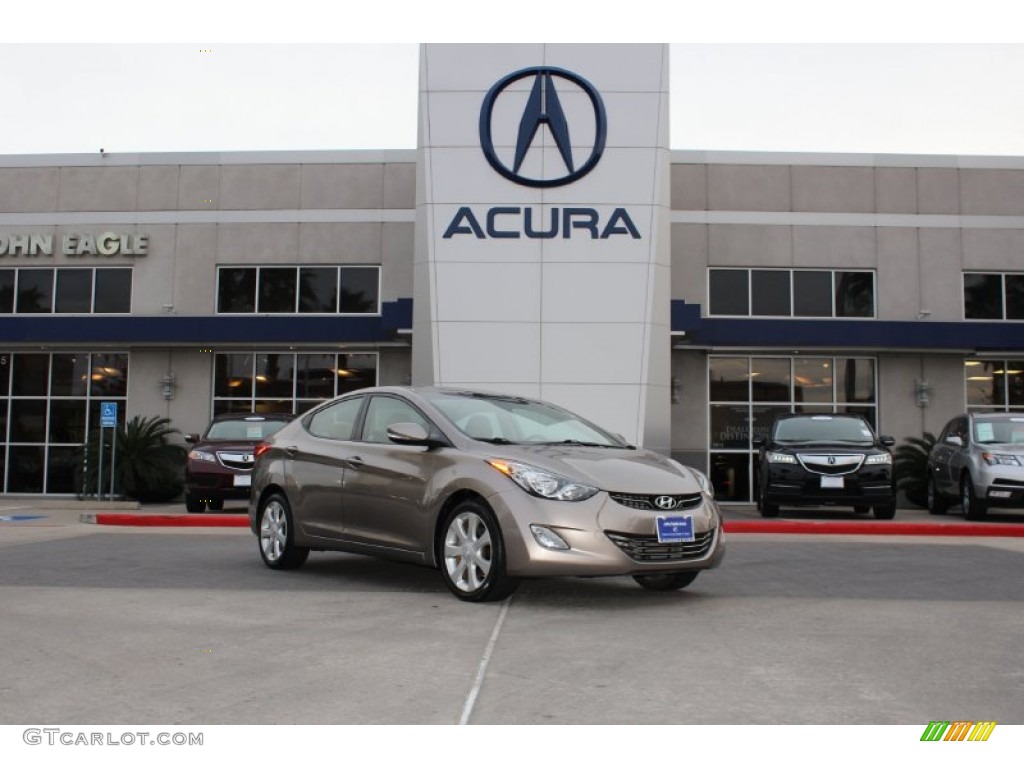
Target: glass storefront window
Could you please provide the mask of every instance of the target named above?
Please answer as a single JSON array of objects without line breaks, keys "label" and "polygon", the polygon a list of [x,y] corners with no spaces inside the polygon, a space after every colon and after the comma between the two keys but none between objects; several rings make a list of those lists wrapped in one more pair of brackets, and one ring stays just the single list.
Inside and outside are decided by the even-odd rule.
[{"label": "glass storefront window", "polygon": [[[1003,405],[1002,390],[1003,362],[972,360],[966,360],[964,366],[967,405],[972,407]],[[999,374],[994,374],[997,368],[1001,370]]]},{"label": "glass storefront window", "polygon": [[756,454],[755,442],[767,438],[776,415],[788,413],[857,413],[877,428],[877,362],[871,358],[756,356],[749,357],[711,355],[708,359],[709,383],[708,440],[709,464],[718,497],[724,501],[750,502],[751,473]]},{"label": "glass storefront window", "polygon": [[131,269],[117,268],[97,269],[95,275],[95,293],[93,313],[129,313],[131,309],[131,295],[132,273]]},{"label": "glass storefront window", "polygon": [[266,352],[257,354],[243,353],[216,353],[214,362],[213,413],[266,412],[300,413],[320,402],[357,389],[377,385],[377,353],[343,354],[327,353]]},{"label": "glass storefront window", "polygon": [[795,270],[793,274],[793,289],[794,315],[798,317],[833,317],[833,306],[832,273],[828,271],[808,270]]},{"label": "glass storefront window", "polygon": [[834,401],[833,394],[833,362],[831,358],[797,358],[793,360],[794,370],[794,398],[795,402],[814,403],[830,403]]},{"label": "glass storefront window", "polygon": [[749,299],[749,274],[748,270],[730,269],[712,269],[709,273],[709,313],[713,315],[736,316],[746,316],[750,314]]},{"label": "glass storefront window", "polygon": [[790,277],[791,273],[787,270],[752,270],[751,275],[751,295],[752,307],[751,314],[757,316],[790,316],[792,312],[790,293]]},{"label": "glass storefront window", "polygon": [[124,424],[129,359],[126,353],[0,353],[0,457],[7,458],[6,472],[0,475],[0,493],[73,493],[79,452],[90,431],[99,425],[100,402],[110,400],[119,402],[119,423]]},{"label": "glass storefront window", "polygon": [[771,269],[711,268],[708,273],[708,315],[714,316],[874,318],[875,314],[875,274],[871,271],[844,271]]},{"label": "glass storefront window", "polygon": [[5,314],[13,312],[14,304],[15,270],[11,269],[0,269],[0,313]]},{"label": "glass storefront window", "polygon": [[963,275],[964,295],[964,319],[1003,319],[1002,277],[998,274],[966,273]]},{"label": "glass storefront window", "polygon": [[299,312],[306,313],[332,313],[337,312],[337,289],[338,271],[337,267],[302,267],[299,272]]},{"label": "glass storefront window", "polygon": [[92,305],[93,269],[57,269],[56,294],[54,312],[59,313],[89,313]]},{"label": "glass storefront window", "polygon": [[380,310],[380,266],[347,266],[326,265],[305,267],[285,266],[237,267],[218,267],[218,290],[217,313],[276,313],[378,314]]},{"label": "glass storefront window", "polygon": [[75,267],[71,268],[17,268],[0,270],[0,313],[47,314],[130,313],[131,304],[132,268]]},{"label": "glass storefront window", "polygon": [[1014,274],[1008,274],[1004,276],[1006,315],[1006,319],[1013,320],[1024,320],[1024,275]]},{"label": "glass storefront window", "polygon": [[262,313],[295,313],[296,307],[297,273],[295,268],[263,268],[259,269],[258,296],[257,312]]},{"label": "glass storefront window", "polygon": [[870,272],[834,272],[835,288],[835,317],[869,318],[874,316],[874,274]]},{"label": "glass storefront window", "polygon": [[255,312],[256,304],[255,300],[256,292],[256,268],[219,268],[218,273],[218,296],[217,313],[250,313]]},{"label": "glass storefront window", "polygon": [[17,277],[17,298],[16,313],[51,313],[53,295],[54,269],[19,269]]},{"label": "glass storefront window", "polygon": [[744,357],[731,358],[723,357],[711,357],[709,361],[709,400],[714,401],[746,401],[750,398],[749,389],[749,359]]}]

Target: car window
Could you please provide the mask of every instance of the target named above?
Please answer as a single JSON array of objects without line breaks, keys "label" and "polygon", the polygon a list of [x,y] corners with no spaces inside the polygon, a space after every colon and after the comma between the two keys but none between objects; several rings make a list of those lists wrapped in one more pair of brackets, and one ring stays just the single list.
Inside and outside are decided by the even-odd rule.
[{"label": "car window", "polygon": [[217,421],[211,424],[207,432],[206,439],[217,440],[264,440],[278,431],[288,423],[287,421],[258,418],[238,418],[240,419],[223,420]]},{"label": "car window", "polygon": [[385,396],[376,396],[371,398],[364,422],[361,439],[366,442],[377,443],[390,443],[387,433],[388,426],[398,423],[414,423],[420,425],[429,433],[432,427],[429,421],[424,417],[411,405],[405,401],[398,398]]},{"label": "car window", "polygon": [[781,442],[795,442],[835,441],[864,443],[874,441],[874,437],[866,422],[859,418],[827,416],[822,415],[783,419],[778,422],[775,428],[774,440]]},{"label": "car window", "polygon": [[340,440],[351,440],[353,436],[354,426],[364,399],[362,396],[343,400],[328,406],[314,413],[308,423],[307,428],[310,433],[318,437]]},{"label": "car window", "polygon": [[1003,444],[1024,443],[1024,414],[1020,417],[1013,417],[1009,419],[988,419],[976,417],[974,423],[974,440],[980,444]]}]

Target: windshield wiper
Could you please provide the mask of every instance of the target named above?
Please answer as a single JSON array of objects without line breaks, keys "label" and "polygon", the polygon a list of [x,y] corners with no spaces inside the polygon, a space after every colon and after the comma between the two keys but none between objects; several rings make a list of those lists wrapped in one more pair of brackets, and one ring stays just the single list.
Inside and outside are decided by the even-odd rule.
[{"label": "windshield wiper", "polygon": [[515,445],[515,442],[502,437],[485,438],[477,437],[473,437],[472,439],[482,442],[498,445]]},{"label": "windshield wiper", "polygon": [[559,441],[552,441],[532,443],[535,445],[568,445],[586,447],[608,448],[619,449],[623,448],[624,446],[615,445],[584,441],[573,439],[566,439]]}]

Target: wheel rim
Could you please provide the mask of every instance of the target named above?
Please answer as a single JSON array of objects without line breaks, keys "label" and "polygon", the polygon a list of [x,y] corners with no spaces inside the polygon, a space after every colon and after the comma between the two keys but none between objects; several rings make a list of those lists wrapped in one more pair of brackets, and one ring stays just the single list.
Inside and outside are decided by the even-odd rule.
[{"label": "wheel rim", "polygon": [[271,500],[264,509],[261,526],[260,540],[262,553],[269,561],[276,562],[283,554],[287,539],[287,519],[283,505],[278,500]]},{"label": "wheel rim", "polygon": [[447,529],[444,544],[444,561],[447,574],[451,582],[459,591],[468,593],[475,592],[483,586],[491,572],[493,554],[491,533],[485,521],[478,515],[472,512],[464,512],[454,518]]},{"label": "wheel rim", "polygon": [[972,494],[969,482],[965,481],[962,485],[962,505],[964,514],[969,515],[971,511]]}]

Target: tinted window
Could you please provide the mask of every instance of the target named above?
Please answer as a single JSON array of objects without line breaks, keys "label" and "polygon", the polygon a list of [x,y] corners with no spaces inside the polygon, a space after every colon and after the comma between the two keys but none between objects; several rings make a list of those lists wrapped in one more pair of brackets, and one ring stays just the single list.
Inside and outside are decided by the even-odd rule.
[{"label": "tinted window", "polygon": [[337,402],[314,413],[308,423],[307,428],[310,433],[318,437],[341,440],[352,440],[354,428],[364,397],[354,397]]},{"label": "tinted window", "polygon": [[299,284],[299,311],[313,313],[332,313],[337,311],[337,291],[338,269],[334,267],[305,267],[300,269]]},{"label": "tinted window", "polygon": [[258,312],[265,313],[294,313],[296,306],[296,268],[261,268],[259,275]]},{"label": "tinted window", "polygon": [[835,272],[835,316],[840,317],[872,317],[874,313],[874,285],[873,272]]},{"label": "tinted window", "polygon": [[60,313],[90,313],[92,304],[92,293],[93,269],[57,269],[55,312]]},{"label": "tinted window", "polygon": [[255,311],[256,273],[256,268],[221,268],[218,272],[219,282],[217,311],[223,313],[250,313]]},{"label": "tinted window", "polygon": [[1020,320],[1024,319],[1024,275],[1005,275],[1006,319]]},{"label": "tinted window", "polygon": [[791,315],[790,290],[790,272],[785,270],[753,270],[751,295],[753,315],[776,316],[787,316]]},{"label": "tinted window", "polygon": [[54,275],[54,270],[30,269],[21,269],[18,273],[17,312],[22,313],[50,313],[52,305],[52,294]]},{"label": "tinted window", "polygon": [[342,267],[340,271],[340,284],[339,313],[374,313],[378,312],[379,274],[379,269],[375,267]]},{"label": "tinted window", "polygon": [[827,271],[810,271],[798,270],[793,273],[793,293],[794,315],[802,317],[831,317],[833,313],[832,302],[832,273]]},{"label": "tinted window", "polygon": [[711,269],[709,276],[709,312],[713,315],[749,315],[749,301],[748,272],[744,270],[725,270]]},{"label": "tinted window", "polygon": [[994,274],[964,274],[964,315],[966,319],[1002,319],[1003,313],[1001,276]]},{"label": "tinted window", "polygon": [[218,421],[211,424],[206,435],[206,439],[231,440],[262,440],[268,438],[286,425],[289,421],[281,420],[246,418]]},{"label": "tinted window", "polygon": [[97,269],[95,277],[95,298],[94,313],[128,313],[131,309],[131,299],[132,269],[116,269]]},{"label": "tinted window", "polygon": [[2,269],[0,272],[0,313],[9,313],[13,312],[14,306],[14,295],[15,273],[14,269]]}]

